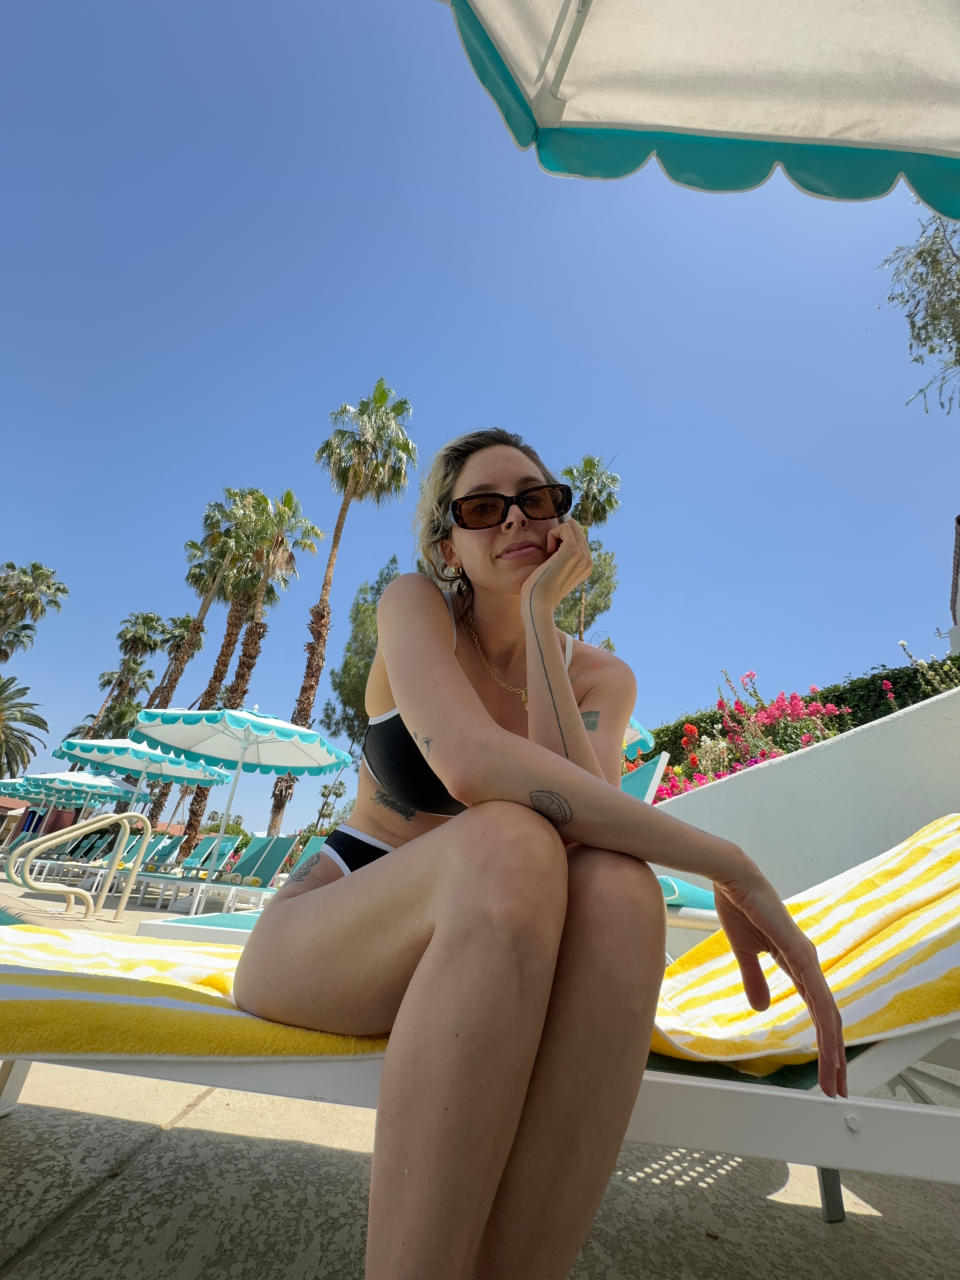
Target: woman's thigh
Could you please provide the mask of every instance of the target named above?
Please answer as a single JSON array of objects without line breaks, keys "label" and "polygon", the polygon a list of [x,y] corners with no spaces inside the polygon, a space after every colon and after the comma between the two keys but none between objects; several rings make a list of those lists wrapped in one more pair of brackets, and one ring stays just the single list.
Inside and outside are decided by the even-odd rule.
[{"label": "woman's thigh", "polygon": [[272,1020],[345,1034],[383,1034],[391,1028],[402,998],[443,911],[468,913],[487,902],[515,903],[519,914],[526,904],[546,921],[550,913],[542,909],[553,893],[562,926],[566,887],[566,860],[562,843],[547,821],[524,806],[496,802],[477,806],[356,871],[308,891],[278,894],[262,915],[244,949],[236,974],[234,995],[239,1007]]}]

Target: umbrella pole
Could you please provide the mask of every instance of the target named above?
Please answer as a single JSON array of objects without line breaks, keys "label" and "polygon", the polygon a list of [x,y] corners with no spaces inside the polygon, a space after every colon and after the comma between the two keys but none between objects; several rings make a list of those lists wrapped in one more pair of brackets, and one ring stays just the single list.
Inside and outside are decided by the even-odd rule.
[{"label": "umbrella pole", "polygon": [[[207,884],[211,881],[215,869],[218,865],[221,846],[232,807],[235,793],[247,751],[249,747],[245,744],[239,758],[221,820],[220,827],[209,863],[210,869],[207,876]],[[190,915],[195,915],[202,905],[205,895],[199,886],[193,895],[189,910]]]},{"label": "umbrella pole", "polygon": [[216,867],[220,848],[225,832],[232,806],[236,789],[247,750],[244,746],[237,765],[221,821],[211,865]]},{"label": "umbrella pole", "polygon": [[196,787],[185,786],[180,788],[180,794],[175,804],[174,810],[166,825],[169,833],[169,829],[175,824],[176,817],[188,794],[195,795]]},{"label": "umbrella pole", "polygon": [[37,832],[37,839],[44,834],[48,823],[56,807],[55,801],[51,801],[45,815],[44,815],[38,831]]},{"label": "umbrella pole", "polygon": [[129,802],[129,807],[130,811],[133,811],[135,805],[138,801],[139,794],[141,790],[146,777],[146,773],[140,774],[132,797]]}]

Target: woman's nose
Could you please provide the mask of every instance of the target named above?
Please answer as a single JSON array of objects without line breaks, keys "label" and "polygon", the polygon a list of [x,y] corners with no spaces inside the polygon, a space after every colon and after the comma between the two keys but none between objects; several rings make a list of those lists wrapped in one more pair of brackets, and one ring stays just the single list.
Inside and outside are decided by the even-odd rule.
[{"label": "woman's nose", "polygon": [[515,511],[520,519],[520,523],[525,525],[527,521],[526,517],[518,504],[516,502],[512,503],[504,517],[503,526],[509,528],[514,521],[513,516]]}]

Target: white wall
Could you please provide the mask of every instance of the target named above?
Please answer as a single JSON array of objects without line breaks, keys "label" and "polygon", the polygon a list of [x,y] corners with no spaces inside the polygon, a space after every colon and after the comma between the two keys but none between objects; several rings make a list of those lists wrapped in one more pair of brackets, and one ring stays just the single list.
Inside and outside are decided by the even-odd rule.
[{"label": "white wall", "polygon": [[[661,803],[657,808],[699,828],[735,841],[761,868],[784,898],[887,850],[939,816],[960,811],[960,692],[957,688],[865,726]],[[671,929],[668,948],[674,956],[704,935]],[[669,874],[669,869],[654,865],[659,874]]]}]

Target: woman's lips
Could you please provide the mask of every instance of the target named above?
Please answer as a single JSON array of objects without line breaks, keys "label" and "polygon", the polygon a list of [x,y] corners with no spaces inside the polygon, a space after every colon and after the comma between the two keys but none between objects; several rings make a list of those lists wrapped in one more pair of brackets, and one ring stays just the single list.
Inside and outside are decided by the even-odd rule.
[{"label": "woman's lips", "polygon": [[518,548],[508,550],[501,554],[500,558],[507,559],[519,558],[523,556],[541,553],[541,548],[529,545]]}]

